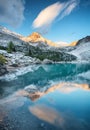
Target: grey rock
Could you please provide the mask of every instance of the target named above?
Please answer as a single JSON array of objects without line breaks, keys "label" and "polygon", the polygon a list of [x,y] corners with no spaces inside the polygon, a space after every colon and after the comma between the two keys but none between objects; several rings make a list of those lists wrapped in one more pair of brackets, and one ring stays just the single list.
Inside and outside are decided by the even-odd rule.
[{"label": "grey rock", "polygon": [[53,61],[48,59],[44,59],[42,63],[43,64],[52,64],[53,62]]},{"label": "grey rock", "polygon": [[8,72],[5,66],[6,65],[0,64],[0,76],[1,76],[7,73]]}]

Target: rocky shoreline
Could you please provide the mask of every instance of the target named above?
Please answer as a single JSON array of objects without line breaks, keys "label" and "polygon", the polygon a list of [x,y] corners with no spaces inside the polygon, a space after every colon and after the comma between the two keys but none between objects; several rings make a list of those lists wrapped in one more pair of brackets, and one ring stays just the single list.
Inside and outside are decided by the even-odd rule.
[{"label": "rocky shoreline", "polygon": [[5,50],[0,50],[0,54],[6,58],[7,62],[4,64],[0,64],[0,76],[2,76],[6,74],[10,74],[14,73],[18,71],[20,71],[21,67],[22,69],[25,68],[23,69],[28,68],[30,67],[28,66],[30,66],[33,65],[31,66],[38,64],[50,64],[54,62],[47,59],[43,60],[43,62],[36,58],[33,58],[29,56],[24,56],[26,55],[22,52],[17,52],[9,53]]},{"label": "rocky shoreline", "polygon": [[4,75],[4,74],[8,73],[6,66],[2,64],[0,64],[0,76]]},{"label": "rocky shoreline", "polygon": [[[60,61],[61,62],[57,62],[47,59],[45,59],[42,61],[39,59],[24,55],[26,54],[22,52],[15,52],[9,53],[5,50],[0,50],[0,54],[5,57],[7,61],[6,62],[5,64],[1,64],[0,62],[0,80],[6,78],[7,81],[7,78],[10,79],[12,78],[10,77],[14,78],[19,75],[21,75],[30,71],[31,71],[31,68],[39,65],[49,64],[53,64],[64,63],[64,62]],[[81,63],[81,61],[76,60],[78,61],[74,61],[70,62],[72,61],[65,62],[65,63]],[[82,63],[84,63],[83,60]],[[85,62],[86,64],[86,61]]]}]

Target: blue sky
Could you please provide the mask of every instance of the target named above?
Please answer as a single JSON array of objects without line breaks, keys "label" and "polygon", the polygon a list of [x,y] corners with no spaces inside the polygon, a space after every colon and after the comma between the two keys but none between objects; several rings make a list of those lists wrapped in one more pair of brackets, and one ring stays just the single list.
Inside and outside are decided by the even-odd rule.
[{"label": "blue sky", "polygon": [[4,0],[0,0],[0,25],[4,26],[11,30],[26,36],[30,35],[31,33],[36,31],[40,33],[45,37],[53,41],[58,41],[71,42],[79,39],[84,37],[88,35],[90,35],[90,0]]}]

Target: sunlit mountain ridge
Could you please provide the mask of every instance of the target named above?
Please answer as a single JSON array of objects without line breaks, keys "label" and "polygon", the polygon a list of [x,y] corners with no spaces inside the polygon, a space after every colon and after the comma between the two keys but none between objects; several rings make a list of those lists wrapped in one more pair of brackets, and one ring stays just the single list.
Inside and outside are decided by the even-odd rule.
[{"label": "sunlit mountain ridge", "polygon": [[[61,42],[63,41],[56,42],[52,42],[52,41],[45,38],[40,34],[38,32],[34,32],[30,35],[26,37],[19,34],[15,33],[11,31],[5,27],[0,26],[0,46],[1,50],[2,50],[2,49],[7,50],[9,43],[12,42],[14,47],[14,51],[23,53],[22,52],[26,55],[30,56],[30,57],[39,59],[40,60],[39,62],[47,59],[50,60],[49,63],[52,63],[52,61],[57,62],[65,61],[64,62],[68,61],[72,62],[70,61],[89,61],[90,59],[90,36],[86,36],[86,37],[81,39],[77,41],[75,41],[71,43]],[[1,55],[3,52],[1,51]],[[45,62],[46,64],[47,60]]]}]

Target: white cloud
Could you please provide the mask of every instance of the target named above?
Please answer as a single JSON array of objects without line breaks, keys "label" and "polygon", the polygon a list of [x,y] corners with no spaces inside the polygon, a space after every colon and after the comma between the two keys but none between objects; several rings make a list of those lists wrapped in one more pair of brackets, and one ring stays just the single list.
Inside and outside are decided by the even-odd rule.
[{"label": "white cloud", "polygon": [[24,1],[22,0],[0,0],[0,22],[6,23],[14,27],[17,27],[21,25],[23,20],[24,20]]},{"label": "white cloud", "polygon": [[61,3],[59,2],[53,4],[47,7],[39,13],[35,20],[33,22],[33,27],[36,28],[40,28],[44,27],[44,28],[49,26],[55,21],[58,16],[59,16],[59,20],[70,14],[79,3],[78,1],[80,0],[69,0],[71,1]]},{"label": "white cloud", "polygon": [[76,7],[79,3],[79,0],[72,0],[70,1],[64,4],[66,5],[64,6],[65,8],[62,13],[60,17],[60,19],[61,19],[70,14]]},{"label": "white cloud", "polygon": [[61,4],[58,2],[56,3],[51,5],[46,8],[39,13],[39,14],[36,18],[33,23],[33,27],[36,28],[37,28],[50,25],[56,18],[59,14],[63,8],[63,4]]}]

